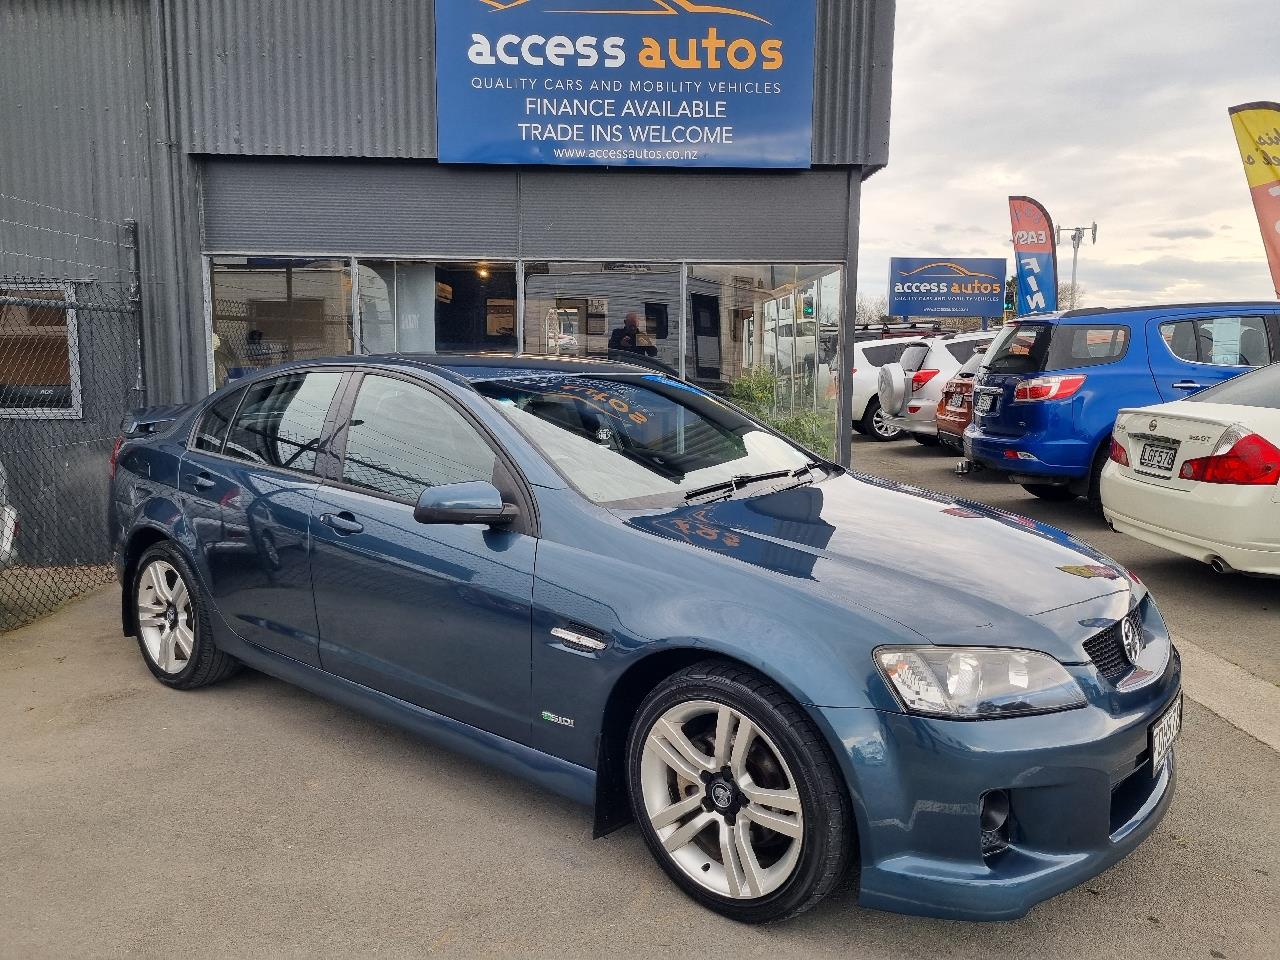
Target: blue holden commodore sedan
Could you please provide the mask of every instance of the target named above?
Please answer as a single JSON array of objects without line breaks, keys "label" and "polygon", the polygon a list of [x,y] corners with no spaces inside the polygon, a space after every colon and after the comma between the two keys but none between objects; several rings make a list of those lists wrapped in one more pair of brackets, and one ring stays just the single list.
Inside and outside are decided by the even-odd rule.
[{"label": "blue holden commodore sedan", "polygon": [[600,361],[402,355],[300,362],[232,383],[195,406],[144,409],[131,417],[112,457],[111,520],[125,626],[158,681],[181,690],[214,683],[246,665],[400,725],[592,807],[598,836],[634,821],[661,867],[691,898],[737,921],[768,922],[801,913],[853,875],[861,905],[914,914],[969,919],[1007,919],[1115,864],[1156,827],[1172,799],[1181,711],[1180,662],[1154,600],[1135,577],[1073,537],[1022,517],[842,470],[691,384],[642,368]]}]

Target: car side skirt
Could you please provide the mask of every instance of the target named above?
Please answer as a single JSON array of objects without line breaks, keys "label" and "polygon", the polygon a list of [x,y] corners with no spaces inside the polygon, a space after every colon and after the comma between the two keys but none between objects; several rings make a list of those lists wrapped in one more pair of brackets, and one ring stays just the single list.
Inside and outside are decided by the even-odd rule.
[{"label": "car side skirt", "polygon": [[217,638],[218,645],[250,667],[372,717],[398,726],[448,749],[529,781],[583,806],[591,807],[595,801],[596,773],[592,770],[469,725],[247,642],[223,630]]}]

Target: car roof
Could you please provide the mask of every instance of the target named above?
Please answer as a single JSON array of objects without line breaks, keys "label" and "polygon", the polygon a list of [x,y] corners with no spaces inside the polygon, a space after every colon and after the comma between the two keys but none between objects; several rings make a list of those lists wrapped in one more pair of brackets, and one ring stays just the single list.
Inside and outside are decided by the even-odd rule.
[{"label": "car roof", "polygon": [[1273,312],[1280,308],[1280,303],[1268,301],[1225,301],[1221,302],[1197,302],[1089,308],[1067,311],[1055,314],[1029,315],[1017,318],[1017,322],[1072,322],[1121,317],[1127,315],[1157,315],[1174,311],[1186,315],[1209,314],[1229,310]]},{"label": "car roof", "polygon": [[[566,357],[527,356],[505,354],[467,353],[398,353],[394,354],[336,356],[295,361],[263,370],[260,375],[271,375],[291,369],[331,366],[358,366],[364,368],[403,369],[408,368],[430,371],[458,383],[466,383],[524,375],[562,374],[567,376],[593,374],[652,375],[657,372],[651,368],[603,359]],[[231,383],[243,383],[252,378],[245,378]]]}]

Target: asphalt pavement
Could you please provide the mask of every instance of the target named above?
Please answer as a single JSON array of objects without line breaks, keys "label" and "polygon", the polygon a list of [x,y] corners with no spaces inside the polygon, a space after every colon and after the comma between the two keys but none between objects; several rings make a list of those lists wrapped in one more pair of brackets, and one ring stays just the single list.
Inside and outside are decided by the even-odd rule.
[{"label": "asphalt pavement", "polygon": [[[151,679],[133,642],[118,635],[118,594],[109,587],[30,627],[0,637],[0,957],[455,957],[609,958],[678,956],[801,958],[1267,958],[1280,956],[1280,753],[1190,700],[1178,753],[1181,780],[1168,819],[1132,856],[1094,880],[1033,909],[1023,920],[991,925],[927,920],[859,909],[847,891],[793,922],[766,928],[738,926],[694,906],[667,881],[632,828],[594,842],[587,810],[258,673],[246,672],[221,685],[187,693],[172,692]],[[1278,676],[1273,583],[1229,581],[1113,535],[1080,504],[1043,504],[991,477],[956,478],[949,472],[955,459],[908,444],[857,444],[859,468],[1010,507],[1071,529],[1136,569],[1154,588],[1175,633],[1273,685]]]}]

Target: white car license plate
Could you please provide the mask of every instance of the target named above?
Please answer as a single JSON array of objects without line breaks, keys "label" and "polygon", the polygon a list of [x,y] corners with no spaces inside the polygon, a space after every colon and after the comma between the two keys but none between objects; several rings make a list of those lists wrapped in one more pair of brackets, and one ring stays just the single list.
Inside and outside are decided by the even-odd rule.
[{"label": "white car license plate", "polygon": [[984,414],[989,412],[995,407],[995,393],[983,392],[977,395],[975,399],[975,413]]},{"label": "white car license plate", "polygon": [[1180,732],[1182,717],[1182,695],[1180,692],[1175,701],[1168,707],[1163,715],[1151,725],[1149,734],[1153,773],[1158,773],[1171,751],[1173,744]]},{"label": "white car license plate", "polygon": [[1145,443],[1142,449],[1140,457],[1140,466],[1165,472],[1172,472],[1177,457],[1177,447],[1158,443]]},{"label": "white car license plate", "polygon": [[952,410],[962,410],[964,405],[963,395],[959,393],[953,393],[948,398],[947,405],[947,409]]}]

